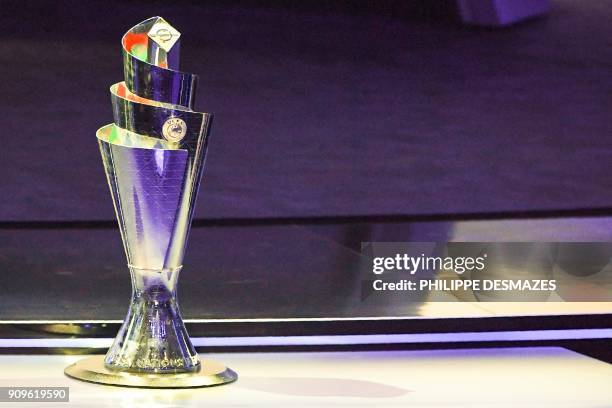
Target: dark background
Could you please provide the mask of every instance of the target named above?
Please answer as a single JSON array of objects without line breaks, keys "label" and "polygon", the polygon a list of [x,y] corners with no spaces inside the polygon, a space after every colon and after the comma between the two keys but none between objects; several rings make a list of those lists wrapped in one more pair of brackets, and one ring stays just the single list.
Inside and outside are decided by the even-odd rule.
[{"label": "dark background", "polygon": [[162,15],[182,33],[182,69],[201,75],[196,108],[216,114],[196,218],[323,216],[366,214],[434,214],[537,210],[585,209],[612,206],[612,23],[612,2],[553,0],[550,15],[498,30],[461,26],[452,1],[326,2],[322,1],[192,2],[103,1],[0,2],[0,123],[1,135],[0,221],[47,220],[113,220],[114,214],[95,138],[96,129],[112,121],[108,86],[122,79],[120,38],[127,29],[149,16]]}]

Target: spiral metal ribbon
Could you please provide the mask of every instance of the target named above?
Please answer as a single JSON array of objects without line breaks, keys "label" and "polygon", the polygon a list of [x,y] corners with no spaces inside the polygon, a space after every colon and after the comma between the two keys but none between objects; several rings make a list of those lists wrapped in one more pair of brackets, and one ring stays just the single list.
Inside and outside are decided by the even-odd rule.
[{"label": "spiral metal ribbon", "polygon": [[178,71],[180,34],[161,17],[152,17],[134,26],[122,37],[124,74],[125,80],[110,87],[114,122],[98,130],[97,135],[129,265],[136,268],[166,271],[173,271],[181,266],[202,170],[212,118],[212,114],[193,111],[197,75]]}]

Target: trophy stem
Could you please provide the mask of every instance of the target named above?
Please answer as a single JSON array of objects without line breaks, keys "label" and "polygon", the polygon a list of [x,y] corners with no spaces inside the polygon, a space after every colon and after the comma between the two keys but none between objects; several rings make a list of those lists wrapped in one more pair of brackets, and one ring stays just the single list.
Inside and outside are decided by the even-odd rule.
[{"label": "trophy stem", "polygon": [[191,343],[180,314],[176,292],[177,281],[181,267],[167,270],[151,270],[130,266],[132,282],[132,298],[127,316],[112,346],[106,355],[105,364],[108,369],[146,373],[174,373],[199,371],[200,365],[196,351]]},{"label": "trophy stem", "polygon": [[230,383],[237,379],[237,374],[229,368],[213,360],[199,360],[190,341],[180,315],[176,295],[176,285],[180,268],[160,271],[130,267],[133,286],[132,302],[127,317],[106,356],[93,356],[80,360],[64,369],[65,374],[76,379],[95,383],[133,387],[156,388],[181,388],[206,387]]}]

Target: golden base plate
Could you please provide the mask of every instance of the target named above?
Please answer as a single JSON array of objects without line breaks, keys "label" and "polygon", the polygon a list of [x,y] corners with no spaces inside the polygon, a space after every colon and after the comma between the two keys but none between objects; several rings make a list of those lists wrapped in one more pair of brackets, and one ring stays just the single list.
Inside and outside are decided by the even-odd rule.
[{"label": "golden base plate", "polygon": [[214,386],[234,382],[237,378],[237,373],[217,362],[209,360],[201,360],[201,368],[198,372],[188,373],[152,374],[109,370],[104,366],[104,355],[98,355],[80,360],[66,368],[64,372],[67,376],[84,381],[109,385],[132,387],[155,388],[186,388]]}]

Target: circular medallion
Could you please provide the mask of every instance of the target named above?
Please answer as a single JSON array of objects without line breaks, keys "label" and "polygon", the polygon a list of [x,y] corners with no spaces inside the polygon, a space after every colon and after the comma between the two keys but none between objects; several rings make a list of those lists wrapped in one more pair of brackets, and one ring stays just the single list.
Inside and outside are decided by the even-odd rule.
[{"label": "circular medallion", "polygon": [[182,140],[185,135],[187,130],[187,126],[184,120],[180,118],[176,117],[172,117],[167,119],[163,125],[162,130],[163,137],[167,140],[173,142],[177,142]]}]

